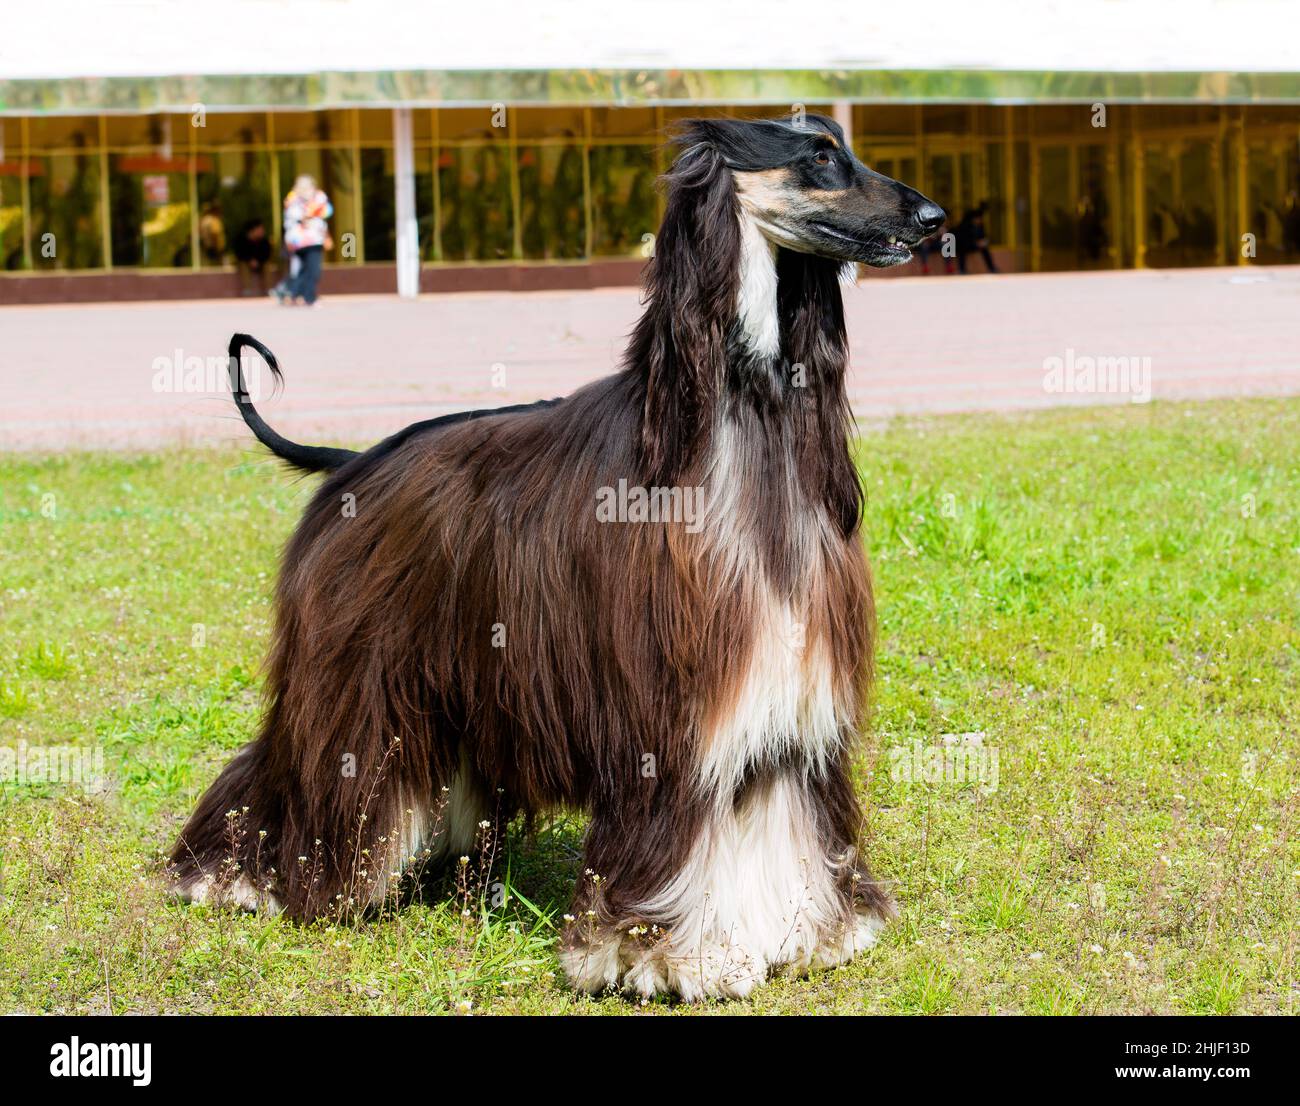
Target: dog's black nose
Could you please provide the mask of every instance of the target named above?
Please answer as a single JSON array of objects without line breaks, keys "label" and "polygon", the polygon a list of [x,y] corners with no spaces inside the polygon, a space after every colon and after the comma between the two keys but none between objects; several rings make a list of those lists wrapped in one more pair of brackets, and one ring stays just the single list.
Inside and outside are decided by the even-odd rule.
[{"label": "dog's black nose", "polygon": [[945,211],[938,205],[929,201],[925,201],[916,208],[913,218],[923,233],[930,234],[941,226],[945,220]]}]

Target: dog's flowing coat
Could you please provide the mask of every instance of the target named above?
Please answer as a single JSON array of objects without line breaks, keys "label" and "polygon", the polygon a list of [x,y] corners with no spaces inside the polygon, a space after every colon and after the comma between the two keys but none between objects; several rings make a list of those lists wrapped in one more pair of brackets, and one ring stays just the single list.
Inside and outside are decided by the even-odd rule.
[{"label": "dog's flowing coat", "polygon": [[[172,859],[185,898],[277,907],[300,919],[376,903],[412,856],[455,857],[472,848],[480,822],[567,805],[591,812],[586,852],[562,960],[576,987],[699,996],[744,994],[770,971],[841,963],[869,941],[893,905],[857,855],[862,816],[849,771],[871,672],[873,603],[859,528],[863,497],[848,446],[847,347],[839,281],[843,262],[867,248],[796,252],[771,225],[804,203],[824,211],[834,189],[809,186],[789,160],[814,151],[806,173],[822,173],[833,146],[855,194],[902,226],[925,200],[843,154],[838,128],[814,116],[807,125],[704,122],[689,127],[667,183],[667,210],[647,277],[646,305],[621,371],[557,402],[420,424],[361,455],[287,444],[243,404],[258,437],[303,468],[332,468],[284,553],[263,732],[228,765],[186,824]],[[599,522],[595,508],[599,488],[635,486],[704,488],[702,524]],[[898,251],[881,233],[869,249]],[[779,145],[780,158],[749,148]]]}]

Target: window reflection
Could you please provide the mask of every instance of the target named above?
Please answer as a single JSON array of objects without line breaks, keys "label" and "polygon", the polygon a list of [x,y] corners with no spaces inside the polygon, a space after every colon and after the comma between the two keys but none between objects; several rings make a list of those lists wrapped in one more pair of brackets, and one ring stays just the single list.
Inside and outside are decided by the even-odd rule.
[{"label": "window reflection", "polygon": [[1074,204],[1070,182],[1070,150],[1064,146],[1049,146],[1039,150],[1039,171],[1040,189],[1039,224],[1040,268],[1051,270],[1068,268],[1075,252]]},{"label": "window reflection", "polygon": [[101,267],[104,263],[101,215],[101,193],[99,159],[93,153],[57,155],[34,159],[29,179],[31,232],[29,241],[32,264],[35,269],[85,269]]},{"label": "window reflection", "polygon": [[275,202],[272,196],[270,155],[262,151],[240,150],[200,154],[196,160],[196,177],[199,212],[200,265],[207,268],[232,263],[236,237],[259,220],[267,229],[274,225]]},{"label": "window reflection", "polygon": [[393,261],[396,256],[396,211],[394,181],[394,157],[392,149],[362,149],[360,153],[363,206],[364,253],[366,261]]},{"label": "window reflection", "polygon": [[523,256],[532,259],[561,260],[582,258],[586,251],[586,231],[583,150],[569,134],[569,144],[558,144],[521,146],[518,151],[521,232]]},{"label": "window reflection", "polygon": [[[865,105],[853,111],[854,143],[869,165],[931,195],[957,221],[975,204],[988,203],[986,226],[994,247],[1014,250],[1016,267],[1054,269],[1200,265],[1238,261],[1243,232],[1254,235],[1257,262],[1300,261],[1300,161],[1294,139],[1300,108],[1145,105],[1108,130],[1092,127],[1087,106],[955,106]],[[331,263],[392,262],[395,257],[394,156],[390,110],[209,113],[201,127],[187,113],[97,116],[44,116],[0,121],[0,271],[151,268],[228,269],[240,231],[258,220],[277,239],[283,198],[300,172],[314,175],[333,201]],[[570,262],[588,257],[640,259],[663,205],[655,187],[665,124],[685,114],[779,115],[777,107],[731,109],[572,107],[441,109],[413,111],[420,257],[427,262]]]},{"label": "window reflection", "polygon": [[512,204],[510,186],[509,150],[497,145],[465,146],[440,151],[438,173],[441,204],[440,228],[443,258],[450,261],[505,260],[513,256]]},{"label": "window reflection", "polygon": [[614,257],[636,257],[642,255],[644,236],[656,232],[658,225],[658,206],[655,188],[657,169],[655,147],[648,145],[603,145],[593,147],[590,153],[592,201],[592,251],[595,256]]},{"label": "window reflection", "polygon": [[110,199],[113,266],[138,266],[148,268],[189,267],[191,260],[191,209],[189,196],[188,159],[156,153],[114,154],[110,161]]},{"label": "window reflection", "polygon": [[1216,256],[1215,199],[1210,167],[1210,150],[1205,142],[1148,142],[1145,153],[1144,196],[1147,215],[1147,240],[1146,263],[1153,267],[1212,265]]},{"label": "window reflection", "polygon": [[23,268],[23,229],[22,176],[27,170],[26,160],[0,162],[0,267],[10,271]]},{"label": "window reflection", "polygon": [[1248,145],[1245,208],[1250,226],[1256,234],[1257,256],[1263,262],[1293,261],[1300,257],[1300,159],[1295,152],[1293,143],[1285,140],[1276,140],[1269,143],[1254,142]]},{"label": "window reflection", "polygon": [[1076,266],[1082,270],[1114,265],[1118,248],[1112,218],[1115,197],[1112,190],[1111,175],[1108,170],[1105,146],[1087,145],[1079,149],[1079,190],[1076,205]]}]

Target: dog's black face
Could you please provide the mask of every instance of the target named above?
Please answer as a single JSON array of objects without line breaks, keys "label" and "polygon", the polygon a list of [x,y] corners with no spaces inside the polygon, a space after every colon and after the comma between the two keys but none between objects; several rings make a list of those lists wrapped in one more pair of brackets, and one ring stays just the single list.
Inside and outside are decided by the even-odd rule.
[{"label": "dog's black face", "polygon": [[810,115],[800,121],[723,119],[699,121],[697,135],[716,147],[733,173],[741,205],[771,241],[795,251],[843,261],[862,262],[879,268],[909,261],[911,248],[938,229],[946,218],[942,209],[912,188],[868,169],[849,149],[840,126],[826,116]]}]

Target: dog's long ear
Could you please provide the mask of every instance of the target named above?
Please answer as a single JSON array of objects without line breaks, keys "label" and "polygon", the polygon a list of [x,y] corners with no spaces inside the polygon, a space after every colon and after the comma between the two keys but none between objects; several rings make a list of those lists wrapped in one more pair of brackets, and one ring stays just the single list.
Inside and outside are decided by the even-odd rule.
[{"label": "dog's long ear", "polygon": [[860,525],[865,495],[847,443],[856,435],[845,380],[849,356],[841,287],[842,263],[782,249],[777,255],[778,307],[787,363],[803,365],[805,386],[789,390],[786,396],[787,409],[795,420],[800,469],[810,478],[810,486],[819,488],[829,516],[847,539]]},{"label": "dog's long ear", "polygon": [[735,318],[740,248],[738,205],[733,177],[705,124],[688,124],[678,139],[683,151],[663,180],[668,193],[665,214],[646,275],[645,292],[647,306],[629,345],[629,365],[644,375],[645,397],[641,435],[643,454],[652,481],[671,486],[705,446],[724,377],[727,334]]}]

